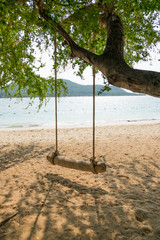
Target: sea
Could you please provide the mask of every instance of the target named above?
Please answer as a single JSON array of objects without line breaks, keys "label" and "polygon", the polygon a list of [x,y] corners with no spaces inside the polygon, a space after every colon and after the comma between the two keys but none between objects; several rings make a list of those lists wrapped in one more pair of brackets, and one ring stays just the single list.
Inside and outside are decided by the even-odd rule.
[{"label": "sea", "polygon": [[[160,98],[150,97],[152,96],[143,95],[145,96],[96,96],[96,126],[102,126],[111,125],[132,124],[156,122],[160,122]],[[31,100],[28,98],[24,98],[21,100],[17,98],[0,98],[0,129],[8,129],[12,128],[16,129],[29,128],[55,128],[55,108],[54,97],[52,97],[47,99],[47,103],[38,110],[39,103],[39,99],[37,97],[34,101],[31,106]],[[89,97],[62,97],[58,99],[58,127],[61,128],[84,127],[92,127],[93,117],[93,101],[92,97],[88,96]]]}]

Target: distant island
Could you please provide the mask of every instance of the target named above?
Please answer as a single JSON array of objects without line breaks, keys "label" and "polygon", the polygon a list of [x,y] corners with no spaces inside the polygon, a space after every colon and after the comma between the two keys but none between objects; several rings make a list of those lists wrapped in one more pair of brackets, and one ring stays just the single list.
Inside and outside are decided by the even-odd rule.
[{"label": "distant island", "polygon": [[[75,96],[92,96],[93,92],[93,86],[91,85],[84,85],[78,84],[69,80],[63,79],[67,84],[68,89],[68,93],[67,95],[68,97]],[[99,95],[100,96],[128,96],[141,95],[143,94],[139,94],[125,91],[124,89],[116,87],[111,85],[110,88],[112,89],[108,92],[109,91],[106,91]],[[97,95],[98,97],[98,92],[102,89],[104,85],[96,85],[95,89],[96,97]],[[0,93],[0,98],[9,97],[5,95],[5,91],[3,90],[1,90]],[[12,97],[16,92],[17,87],[16,87],[14,88],[13,89],[11,93],[10,91]],[[22,90],[22,97],[28,97],[27,93],[26,92]],[[48,93],[49,98],[55,95],[53,94]]]}]

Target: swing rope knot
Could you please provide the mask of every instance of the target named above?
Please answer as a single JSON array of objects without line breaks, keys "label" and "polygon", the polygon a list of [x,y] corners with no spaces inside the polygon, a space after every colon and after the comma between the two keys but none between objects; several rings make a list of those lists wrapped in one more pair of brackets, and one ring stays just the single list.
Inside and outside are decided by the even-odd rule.
[{"label": "swing rope knot", "polygon": [[56,151],[51,153],[51,154],[47,156],[47,160],[52,164],[55,165],[54,161],[55,157],[56,157],[60,155],[57,149]]},{"label": "swing rope knot", "polygon": [[93,157],[90,159],[91,165],[91,169],[93,174],[98,174],[97,170],[96,172],[97,161],[94,160],[97,158]]},{"label": "swing rope knot", "polygon": [[54,160],[54,158],[58,156],[59,154],[58,150],[57,149],[53,154],[52,159],[52,164],[55,165]]}]

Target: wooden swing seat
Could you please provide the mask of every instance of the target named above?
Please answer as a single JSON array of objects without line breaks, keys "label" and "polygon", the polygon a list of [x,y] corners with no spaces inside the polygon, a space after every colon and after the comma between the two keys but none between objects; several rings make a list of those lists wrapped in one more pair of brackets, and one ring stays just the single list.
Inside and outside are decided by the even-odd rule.
[{"label": "wooden swing seat", "polygon": [[91,172],[96,174],[105,172],[106,170],[106,165],[104,163],[96,162],[93,168],[91,162],[86,161],[82,160],[78,160],[70,158],[68,158],[64,156],[56,155],[54,152],[47,156],[47,159],[51,164],[60,166],[64,167],[78,170],[83,171]]}]

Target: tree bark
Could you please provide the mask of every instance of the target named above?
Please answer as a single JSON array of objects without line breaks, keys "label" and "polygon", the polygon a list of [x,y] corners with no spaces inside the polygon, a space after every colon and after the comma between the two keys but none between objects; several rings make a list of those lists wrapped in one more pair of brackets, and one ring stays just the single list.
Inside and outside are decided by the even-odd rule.
[{"label": "tree bark", "polygon": [[47,21],[47,23],[51,25],[58,32],[63,36],[66,42],[69,46],[71,50],[71,57],[77,57],[94,66],[105,75],[109,83],[115,86],[127,89],[135,92],[148,94],[156,97],[160,97],[160,73],[152,71],[139,70],[131,68],[124,60],[124,41],[123,26],[119,16],[115,15],[116,14],[111,14],[107,16],[103,19],[106,27],[107,34],[107,38],[106,45],[104,51],[102,55],[97,55],[77,45],[64,29],[63,29],[61,25],[57,23],[51,18],[46,15],[43,9],[43,0],[37,0],[38,7],[40,16]]}]

